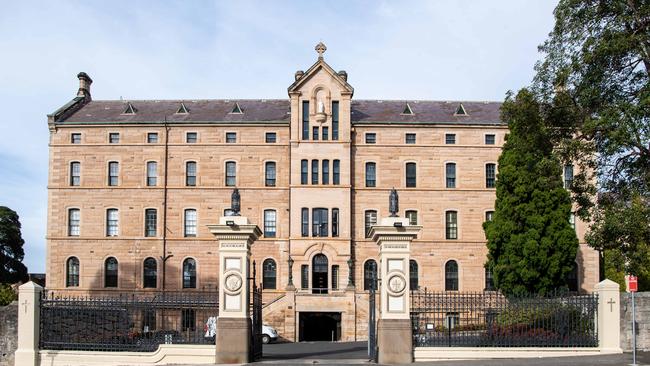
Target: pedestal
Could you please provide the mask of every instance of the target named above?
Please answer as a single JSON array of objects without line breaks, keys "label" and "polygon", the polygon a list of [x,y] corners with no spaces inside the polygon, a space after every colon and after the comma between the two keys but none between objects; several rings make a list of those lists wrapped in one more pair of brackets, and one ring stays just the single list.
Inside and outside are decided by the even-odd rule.
[{"label": "pedestal", "polygon": [[249,310],[250,306],[249,301],[250,297],[249,288],[250,245],[262,234],[258,226],[249,224],[247,218],[239,216],[221,217],[218,225],[208,225],[211,232],[219,241],[219,258],[220,262],[219,277],[219,315],[217,319],[216,346],[216,364],[238,364],[251,362],[250,358],[251,340],[251,322]]},{"label": "pedestal", "polygon": [[408,218],[391,217],[382,219],[380,225],[373,226],[370,233],[371,237],[379,246],[379,277],[380,309],[377,327],[378,363],[383,364],[396,364],[411,363],[413,359],[412,334],[412,327],[410,319],[409,274],[410,250],[410,244],[420,230],[421,226],[410,226]]}]

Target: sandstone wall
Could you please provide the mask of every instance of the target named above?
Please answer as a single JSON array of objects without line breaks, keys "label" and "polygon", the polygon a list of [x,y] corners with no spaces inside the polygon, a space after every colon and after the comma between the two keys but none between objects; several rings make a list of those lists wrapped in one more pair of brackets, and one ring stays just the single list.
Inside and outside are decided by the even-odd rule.
[{"label": "sandstone wall", "polygon": [[0,308],[0,366],[14,366],[14,355],[17,345],[18,307],[18,302],[16,301],[6,306]]}]

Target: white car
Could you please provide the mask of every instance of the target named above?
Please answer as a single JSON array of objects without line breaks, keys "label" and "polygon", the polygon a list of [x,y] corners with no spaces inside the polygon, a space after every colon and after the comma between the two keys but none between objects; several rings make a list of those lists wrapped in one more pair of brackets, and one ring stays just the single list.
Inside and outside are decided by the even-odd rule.
[{"label": "white car", "polygon": [[262,341],[265,345],[266,344],[277,341],[278,336],[277,331],[272,327],[267,325],[263,325],[262,328]]}]

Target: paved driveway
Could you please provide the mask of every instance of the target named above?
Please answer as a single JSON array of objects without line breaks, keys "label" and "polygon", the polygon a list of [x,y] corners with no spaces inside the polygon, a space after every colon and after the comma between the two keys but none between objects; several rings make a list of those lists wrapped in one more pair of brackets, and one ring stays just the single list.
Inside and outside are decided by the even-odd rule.
[{"label": "paved driveway", "polygon": [[263,361],[301,360],[357,360],[364,361],[368,359],[367,352],[367,342],[300,342],[298,343],[286,343],[268,344],[263,346]]}]

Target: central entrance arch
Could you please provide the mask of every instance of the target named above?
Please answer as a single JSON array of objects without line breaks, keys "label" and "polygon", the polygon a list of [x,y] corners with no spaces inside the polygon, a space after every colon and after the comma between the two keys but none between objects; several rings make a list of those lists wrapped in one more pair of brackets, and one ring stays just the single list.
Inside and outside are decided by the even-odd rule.
[{"label": "central entrance arch", "polygon": [[300,312],[299,319],[299,342],[310,341],[339,341],[341,336],[341,312]]},{"label": "central entrance arch", "polygon": [[312,262],[312,293],[317,294],[328,294],[328,260],[326,256],[322,254],[318,254],[313,257]]}]

